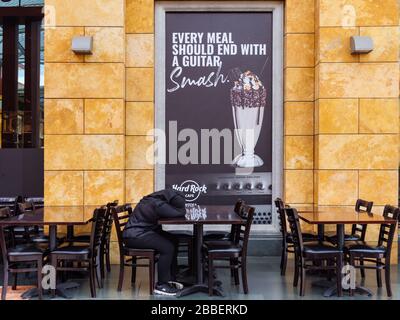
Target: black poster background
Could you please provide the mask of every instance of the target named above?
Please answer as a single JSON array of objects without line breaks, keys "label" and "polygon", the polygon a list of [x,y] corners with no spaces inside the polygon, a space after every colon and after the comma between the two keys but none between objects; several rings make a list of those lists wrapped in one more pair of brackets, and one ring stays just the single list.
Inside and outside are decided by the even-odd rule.
[{"label": "black poster background", "polygon": [[[200,129],[210,129],[215,128],[219,130],[226,128],[231,129],[234,134],[234,128],[230,96],[230,90],[233,85],[232,81],[215,87],[193,86],[187,86],[174,92],[168,92],[167,89],[172,88],[176,85],[170,80],[170,74],[173,70],[172,37],[172,32],[204,32],[203,43],[206,43],[207,32],[231,32],[234,43],[239,47],[237,55],[220,56],[222,63],[222,74],[227,76],[232,69],[237,67],[243,72],[249,70],[255,73],[261,80],[267,91],[267,100],[261,133],[255,149],[255,154],[259,155],[264,162],[263,166],[254,168],[254,172],[272,172],[272,166],[272,27],[272,13],[264,12],[168,12],[166,16],[166,60],[165,125],[167,137],[169,137],[168,125],[169,121],[177,121],[178,132],[185,128],[193,128],[197,133],[200,140]],[[165,177],[166,187],[175,184],[180,185],[185,179],[191,179],[193,174],[228,173],[235,174],[235,168],[228,164],[223,164],[223,155],[221,151],[221,164],[212,164],[204,165],[200,164],[200,141],[199,142],[199,164],[190,164],[186,165],[176,164],[169,164],[169,152],[167,139],[167,163],[165,167]],[[216,72],[218,67],[182,67],[183,71],[181,77],[185,76],[192,79],[197,79],[202,76],[208,76],[210,72]],[[267,55],[241,55],[240,44],[267,44]],[[180,175],[180,181],[174,181],[176,175]],[[178,142],[178,149],[182,145],[186,142]],[[236,144],[236,138],[233,133],[233,140]],[[181,56],[177,57],[181,63]],[[211,142],[210,144],[210,158],[211,156]]]}]

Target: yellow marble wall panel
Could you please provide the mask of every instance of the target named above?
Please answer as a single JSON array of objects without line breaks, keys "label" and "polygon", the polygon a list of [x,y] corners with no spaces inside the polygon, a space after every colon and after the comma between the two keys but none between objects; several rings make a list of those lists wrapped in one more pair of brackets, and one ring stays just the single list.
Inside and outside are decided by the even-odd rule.
[{"label": "yellow marble wall panel", "polygon": [[83,172],[79,171],[45,171],[44,176],[44,196],[46,205],[66,206],[69,205],[83,205]]},{"label": "yellow marble wall panel", "polygon": [[314,34],[286,34],[285,37],[285,67],[314,67]]},{"label": "yellow marble wall panel", "polygon": [[85,133],[92,134],[124,134],[124,121],[125,119],[124,100],[120,99],[85,99]]},{"label": "yellow marble wall panel", "polygon": [[286,68],[285,71],[285,101],[314,101],[314,68]]},{"label": "yellow marble wall panel", "polygon": [[313,170],[285,170],[285,202],[290,203],[305,204],[309,204],[313,203]]},{"label": "yellow marble wall panel", "polygon": [[126,0],[126,33],[154,33],[154,0]]},{"label": "yellow marble wall panel", "polygon": [[397,63],[373,63],[375,64],[365,63],[360,64],[354,63],[323,63],[318,67],[320,68],[319,77],[319,88],[320,98],[365,98],[398,97],[399,93],[399,69]]},{"label": "yellow marble wall panel", "polygon": [[148,140],[153,138],[146,136],[126,136],[126,169],[152,169],[154,161],[154,155],[153,140]]},{"label": "yellow marble wall panel", "polygon": [[359,62],[359,55],[352,55],[350,47],[350,37],[359,34],[358,28],[320,28],[319,33],[319,62]]},{"label": "yellow marble wall panel", "polygon": [[314,130],[313,128],[314,108],[314,102],[288,102],[284,104],[285,122],[284,129],[286,135],[312,135]]},{"label": "yellow marble wall panel", "polygon": [[285,33],[314,33],[314,11],[315,5],[314,0],[285,0]]},{"label": "yellow marble wall panel", "polygon": [[74,36],[84,36],[84,27],[53,27],[51,28],[45,28],[45,47],[44,54],[45,62],[83,62],[84,58],[83,55],[78,55],[74,53],[71,49],[71,43]]},{"label": "yellow marble wall panel", "polygon": [[376,205],[397,204],[398,200],[398,171],[396,170],[388,171],[384,170],[374,171],[371,170],[367,171],[359,171],[359,194],[360,198],[365,199],[369,201],[374,201],[374,206]]},{"label": "yellow marble wall panel", "polygon": [[107,63],[103,64],[97,63],[49,63],[45,65],[45,94],[46,98],[124,98],[124,73],[125,69],[123,64],[117,63]]},{"label": "yellow marble wall panel", "polygon": [[45,149],[44,154],[46,170],[77,170],[90,169],[94,170],[111,169],[124,169],[124,135],[47,135],[45,138]]},{"label": "yellow marble wall panel", "polygon": [[85,205],[103,205],[114,200],[119,200],[120,204],[124,202],[124,185],[125,181],[124,176],[124,171],[85,171],[84,176],[84,199]]},{"label": "yellow marble wall panel", "polygon": [[319,135],[319,168],[322,169],[398,169],[398,135]]},{"label": "yellow marble wall panel", "polygon": [[125,49],[124,51],[125,40],[124,29],[121,27],[85,27],[85,36],[93,36],[93,47],[92,54],[88,55],[85,55],[85,62],[125,62]]},{"label": "yellow marble wall panel", "polygon": [[126,97],[127,101],[154,101],[154,68],[126,68]]},{"label": "yellow marble wall panel", "polygon": [[127,34],[126,39],[126,67],[154,67],[154,34]]},{"label": "yellow marble wall panel", "polygon": [[126,135],[147,135],[152,132],[150,130],[154,129],[154,104],[151,102],[126,102]]},{"label": "yellow marble wall panel", "polygon": [[285,136],[285,169],[313,169],[313,136]]},{"label": "yellow marble wall panel", "polygon": [[142,197],[154,191],[154,181],[153,170],[126,170],[126,188],[125,186],[126,193],[126,202],[131,203],[138,203]]},{"label": "yellow marble wall panel", "polygon": [[320,0],[320,14],[319,18],[320,22],[320,26],[341,26],[345,27],[354,26],[366,26],[389,25],[398,25],[399,21],[398,4],[398,0],[333,0]]},{"label": "yellow marble wall panel", "polygon": [[318,205],[354,205],[358,197],[358,172],[349,170],[345,171],[331,171],[320,170],[318,173]]},{"label": "yellow marble wall panel", "polygon": [[45,19],[47,26],[51,26],[55,25],[60,26],[118,26],[122,27],[124,24],[124,10],[125,0],[67,0],[69,1],[61,0],[46,0],[44,4],[49,8],[49,12],[53,12],[54,8],[55,19]]},{"label": "yellow marble wall panel", "polygon": [[84,159],[85,169],[99,170],[106,169],[124,169],[124,143],[125,137],[122,135],[85,135],[83,141]]},{"label": "yellow marble wall panel", "polygon": [[399,133],[399,99],[360,99],[360,133]]},{"label": "yellow marble wall panel", "polygon": [[366,55],[360,55],[360,62],[395,62],[399,60],[399,27],[398,26],[394,27],[360,27],[360,36],[369,36],[373,39],[374,45],[374,50]]},{"label": "yellow marble wall panel", "polygon": [[319,116],[318,117],[318,131],[320,134],[333,133],[358,133],[358,99],[320,99],[318,103]]},{"label": "yellow marble wall panel", "polygon": [[84,118],[84,114],[83,99],[45,99],[44,106],[44,115],[45,123],[44,130],[45,134],[79,134],[83,133]]}]

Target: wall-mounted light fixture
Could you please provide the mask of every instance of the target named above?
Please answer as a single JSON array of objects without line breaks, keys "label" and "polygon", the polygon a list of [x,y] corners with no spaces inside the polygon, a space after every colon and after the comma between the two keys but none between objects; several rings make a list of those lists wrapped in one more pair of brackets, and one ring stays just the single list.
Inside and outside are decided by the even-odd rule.
[{"label": "wall-mounted light fixture", "polygon": [[374,48],[374,44],[372,38],[368,36],[352,36],[350,39],[351,53],[354,54],[363,54],[371,52]]},{"label": "wall-mounted light fixture", "polygon": [[74,36],[72,40],[72,44],[71,48],[74,53],[77,54],[92,54],[93,46],[93,37],[91,36]]}]

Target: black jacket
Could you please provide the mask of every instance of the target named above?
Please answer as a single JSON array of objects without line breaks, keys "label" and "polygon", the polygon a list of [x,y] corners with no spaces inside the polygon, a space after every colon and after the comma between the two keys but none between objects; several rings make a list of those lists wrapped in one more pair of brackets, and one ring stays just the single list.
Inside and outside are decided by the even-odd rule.
[{"label": "black jacket", "polygon": [[153,231],[159,228],[158,221],[161,218],[167,218],[180,217],[184,216],[186,212],[185,207],[185,200],[184,196],[181,192],[170,189],[166,189],[156,192],[155,192],[142,198],[135,208],[128,222],[125,226],[123,233],[123,238],[137,238],[149,231]]}]

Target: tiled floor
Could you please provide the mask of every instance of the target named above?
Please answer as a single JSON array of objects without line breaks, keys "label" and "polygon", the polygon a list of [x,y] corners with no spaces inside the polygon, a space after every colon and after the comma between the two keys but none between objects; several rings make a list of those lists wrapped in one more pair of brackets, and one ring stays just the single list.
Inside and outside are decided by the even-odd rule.
[{"label": "tiled floor", "polygon": [[[365,286],[374,291],[374,296],[370,297],[356,294],[354,297],[345,296],[341,298],[334,297],[328,298],[324,298],[322,294],[324,289],[318,287],[312,286],[312,283],[322,278],[307,276],[306,297],[299,297],[298,293],[298,289],[292,287],[293,270],[292,261],[288,261],[288,268],[286,277],[280,276],[279,269],[279,257],[254,257],[250,259],[248,269],[250,293],[247,295],[243,294],[241,286],[237,287],[231,284],[231,280],[227,269],[220,269],[217,271],[218,279],[222,281],[225,297],[212,297],[212,299],[264,300],[265,299],[281,300],[304,299],[338,299],[349,300],[353,299],[360,300],[387,299],[385,287],[378,289],[376,285],[376,280],[375,271],[371,270],[366,271],[367,276]],[[98,299],[178,299],[155,296],[150,297],[148,293],[148,278],[146,269],[138,271],[136,287],[130,287],[130,269],[126,268],[124,285],[122,292],[117,292],[118,266],[113,266],[112,270],[106,279],[104,288],[97,290]],[[74,279],[81,283],[80,289],[73,289],[69,291],[73,299],[90,299],[90,293],[88,285],[88,281],[84,277],[79,279]],[[400,299],[399,266],[392,266],[392,285],[393,295],[392,299]],[[181,299],[211,299],[205,294],[197,294],[180,298]],[[8,299],[18,298],[18,294],[10,289]],[[21,282],[28,281],[22,277]]]}]

